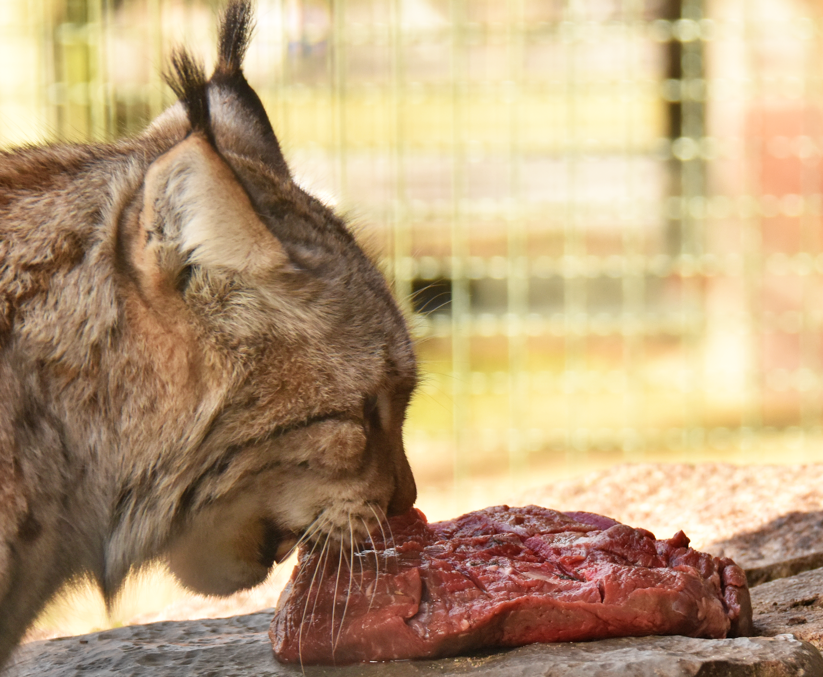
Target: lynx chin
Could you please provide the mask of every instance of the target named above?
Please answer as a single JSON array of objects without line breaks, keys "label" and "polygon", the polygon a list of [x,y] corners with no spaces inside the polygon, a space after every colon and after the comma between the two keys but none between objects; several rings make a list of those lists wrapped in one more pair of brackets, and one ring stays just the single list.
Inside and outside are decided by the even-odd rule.
[{"label": "lynx chin", "polygon": [[223,595],[258,584],[300,539],[330,539],[344,546],[364,538],[385,516],[406,512],[417,494],[401,438],[405,412],[417,379],[415,358],[406,325],[381,274],[363,253],[341,219],[294,183],[264,108],[240,70],[251,27],[250,4],[234,0],[222,15],[217,63],[211,78],[188,52],[175,52],[167,80],[180,99],[136,138],[108,145],[29,148],[0,154],[0,667],[45,603],[65,581],[84,574],[93,578],[110,601],[129,572],[152,560],[165,560],[181,582],[197,592]]}]

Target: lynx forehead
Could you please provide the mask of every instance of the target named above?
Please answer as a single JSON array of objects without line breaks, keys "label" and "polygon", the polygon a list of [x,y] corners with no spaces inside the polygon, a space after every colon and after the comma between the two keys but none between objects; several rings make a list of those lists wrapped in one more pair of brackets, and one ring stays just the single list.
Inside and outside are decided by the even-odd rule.
[{"label": "lynx forehead", "polygon": [[416,379],[415,359],[406,326],[381,275],[359,248],[341,219],[294,184],[263,106],[240,70],[252,23],[248,2],[234,1],[221,19],[218,63],[210,79],[185,51],[174,55],[169,83],[181,99],[137,138],[110,145],[31,148],[0,154],[0,666],[48,598],[71,576],[90,574],[110,600],[130,570],[154,559],[165,559],[182,582],[201,593],[224,594],[259,583],[299,537],[361,540],[385,515],[405,512],[417,495],[403,446],[402,423]]}]

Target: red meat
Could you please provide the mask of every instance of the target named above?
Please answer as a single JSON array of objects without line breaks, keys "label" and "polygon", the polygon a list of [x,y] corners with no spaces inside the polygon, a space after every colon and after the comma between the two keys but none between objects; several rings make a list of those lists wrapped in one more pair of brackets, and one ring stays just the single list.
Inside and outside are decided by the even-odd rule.
[{"label": "red meat", "polygon": [[657,540],[647,530],[628,527],[606,517],[585,513],[562,513],[535,506],[516,508],[501,505],[430,525],[418,509],[390,520],[388,544],[378,536],[354,553],[351,570],[347,564],[350,554],[326,556],[304,553],[280,601],[269,633],[276,656],[280,661],[327,664],[449,656],[492,647],[510,647],[536,642],[580,641],[612,637],[669,634],[714,638],[748,634],[751,630],[751,607],[744,572],[729,559],[717,558],[688,548],[689,540],[681,531],[669,540]]}]

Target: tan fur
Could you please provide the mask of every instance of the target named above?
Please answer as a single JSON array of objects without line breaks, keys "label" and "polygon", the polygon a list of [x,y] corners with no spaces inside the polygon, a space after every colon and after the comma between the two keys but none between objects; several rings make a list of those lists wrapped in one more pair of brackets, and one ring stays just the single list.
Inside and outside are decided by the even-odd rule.
[{"label": "tan fur", "polygon": [[[225,594],[263,581],[278,549],[315,523],[318,538],[362,539],[381,514],[408,510],[415,498],[414,481],[403,450],[402,422],[416,378],[415,360],[404,322],[384,282],[337,216],[295,185],[239,71],[242,46],[223,59],[206,91],[211,122],[189,120],[184,105],[174,105],[139,138],[107,146],[28,149],[0,155],[0,666],[50,596],[72,576],[92,575],[110,599],[131,569],[164,558],[184,583],[204,593]],[[229,11],[248,10],[237,1]]]}]

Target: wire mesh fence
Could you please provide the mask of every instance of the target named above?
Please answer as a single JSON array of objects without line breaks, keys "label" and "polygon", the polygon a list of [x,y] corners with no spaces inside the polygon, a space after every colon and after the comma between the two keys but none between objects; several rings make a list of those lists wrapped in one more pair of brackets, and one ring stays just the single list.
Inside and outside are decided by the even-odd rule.
[{"label": "wire mesh fence", "polygon": [[[594,458],[639,459],[659,454],[691,458],[718,453],[745,460],[766,446],[797,459],[816,455],[823,437],[821,189],[821,11],[813,2],[714,0],[260,0],[258,26],[245,68],[273,120],[297,180],[350,217],[362,240],[382,265],[408,312],[418,343],[424,381],[410,413],[406,442],[418,476],[464,480],[484,475],[517,477],[551,462],[584,463]],[[159,77],[171,44],[187,44],[208,60],[214,58],[214,6],[203,2],[39,0],[1,0],[0,49],[7,67],[0,75],[0,143],[102,140],[137,132],[173,98]]]}]

